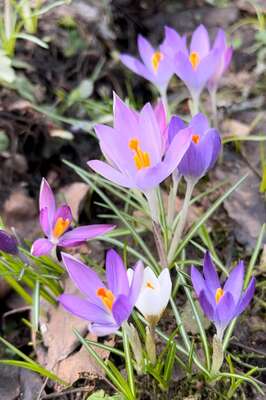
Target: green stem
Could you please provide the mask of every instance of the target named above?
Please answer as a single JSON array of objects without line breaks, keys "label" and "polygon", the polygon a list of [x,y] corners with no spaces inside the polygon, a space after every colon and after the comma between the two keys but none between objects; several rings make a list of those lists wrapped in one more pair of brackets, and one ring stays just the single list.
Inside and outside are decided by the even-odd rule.
[{"label": "green stem", "polygon": [[178,178],[173,177],[172,180],[173,180],[173,184],[170,191],[168,199],[168,208],[167,219],[167,223],[168,229],[169,227],[172,232],[172,226],[174,218],[176,211],[176,199],[178,187],[181,177],[182,176],[178,176]]},{"label": "green stem", "polygon": [[133,369],[132,360],[130,349],[129,342],[126,330],[126,328],[123,323],[122,330],[123,340],[123,344],[125,356],[126,368],[128,379],[130,389],[132,394],[135,399],[136,396],[135,384],[134,377],[134,373]]},{"label": "green stem", "polygon": [[163,89],[161,89],[160,93],[163,104],[165,109],[167,121],[168,121],[170,116],[169,109],[167,94],[167,88]]},{"label": "green stem", "polygon": [[192,96],[192,109],[191,111],[192,117],[196,115],[198,112],[199,114],[199,107],[200,95],[198,94]]},{"label": "green stem", "polygon": [[167,268],[168,264],[167,262],[167,258],[163,241],[160,224],[154,221],[152,221],[153,233],[156,246],[160,262],[162,269]]},{"label": "green stem", "polygon": [[217,95],[216,89],[214,89],[210,91],[211,105],[212,110],[212,114],[213,124],[214,128],[218,128],[218,123],[217,106]]},{"label": "green stem", "polygon": [[176,250],[181,238],[185,225],[187,218],[189,206],[190,201],[195,184],[195,180],[188,179],[187,183],[186,192],[180,216],[179,222],[175,231],[170,247],[168,255],[168,263],[171,264],[174,258]]},{"label": "green stem", "polygon": [[4,7],[4,19],[5,35],[7,40],[9,40],[12,34],[12,11],[11,0],[5,0]]}]

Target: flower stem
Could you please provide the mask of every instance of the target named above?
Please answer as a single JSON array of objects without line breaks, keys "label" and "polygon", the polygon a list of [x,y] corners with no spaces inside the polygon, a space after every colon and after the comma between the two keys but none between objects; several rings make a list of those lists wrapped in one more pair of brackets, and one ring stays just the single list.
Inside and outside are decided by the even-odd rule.
[{"label": "flower stem", "polygon": [[150,323],[149,326],[146,327],[146,337],[145,344],[147,353],[150,361],[152,365],[155,365],[156,361],[156,352],[155,333],[155,326],[152,326]]},{"label": "flower stem", "polygon": [[163,89],[161,89],[160,93],[163,104],[165,109],[167,121],[168,121],[170,116],[169,109],[167,93],[167,88]]},{"label": "flower stem", "polygon": [[217,107],[217,102],[216,89],[214,89],[210,91],[211,105],[212,110],[212,114],[213,124],[214,128],[218,128],[218,124]]},{"label": "flower stem", "polygon": [[214,335],[213,340],[213,351],[212,360],[211,375],[214,376],[218,374],[223,363],[224,357],[223,346],[221,338],[216,335]]},{"label": "flower stem", "polygon": [[157,222],[153,221],[152,220],[153,233],[156,246],[160,262],[162,269],[167,268],[168,265],[167,258],[164,245],[163,240],[161,233],[161,229],[159,224]]},{"label": "flower stem", "polygon": [[173,177],[173,184],[170,190],[169,196],[168,199],[168,206],[167,221],[167,225],[171,230],[171,226],[173,222],[176,210],[176,198],[178,187],[181,177],[181,175],[177,177],[178,178]]},{"label": "flower stem", "polygon": [[187,183],[186,192],[181,212],[180,219],[175,231],[170,247],[168,255],[168,263],[171,264],[175,256],[175,253],[183,232],[187,218],[187,217],[189,206],[190,201],[195,184],[195,180],[189,179],[188,178]]},{"label": "flower stem", "polygon": [[198,94],[192,96],[192,109],[191,111],[192,117],[196,115],[198,112],[199,114],[199,109],[200,95]]}]

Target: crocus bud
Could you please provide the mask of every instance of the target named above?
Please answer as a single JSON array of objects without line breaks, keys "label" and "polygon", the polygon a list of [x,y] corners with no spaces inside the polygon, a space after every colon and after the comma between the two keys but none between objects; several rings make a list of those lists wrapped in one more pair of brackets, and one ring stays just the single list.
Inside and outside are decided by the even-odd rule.
[{"label": "crocus bud", "polygon": [[140,375],[143,369],[143,354],[142,345],[137,331],[133,324],[131,324],[125,323],[124,326],[126,330],[131,348],[136,362],[136,367],[137,371]]},{"label": "crocus bud", "polygon": [[0,230],[0,251],[14,255],[17,255],[18,253],[17,241],[16,240],[13,236],[9,234],[5,231],[4,230]]},{"label": "crocus bud", "polygon": [[146,339],[145,343],[146,349],[149,359],[153,365],[156,363],[156,347],[154,334],[154,330],[147,326],[146,329]]}]

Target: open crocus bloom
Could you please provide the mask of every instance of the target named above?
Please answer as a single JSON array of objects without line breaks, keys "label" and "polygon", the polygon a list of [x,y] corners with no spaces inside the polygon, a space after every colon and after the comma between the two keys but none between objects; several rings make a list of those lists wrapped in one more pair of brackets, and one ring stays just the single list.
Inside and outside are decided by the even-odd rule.
[{"label": "open crocus bloom", "polygon": [[[202,177],[211,168],[212,168],[217,159],[221,149],[221,141],[219,133],[217,130],[209,127],[209,123],[207,117],[200,113],[193,117],[189,125],[192,131],[192,141],[187,151],[178,166],[178,173],[184,176],[187,180],[190,179],[196,181]],[[186,126],[184,122],[177,116],[173,116],[170,122],[168,134],[168,138],[170,143]]]},{"label": "open crocus bloom", "polygon": [[138,34],[138,48],[140,56],[142,61],[141,61],[136,58],[126,54],[121,54],[121,59],[122,63],[128,67],[129,69],[153,83],[158,89],[160,93],[164,93],[166,90],[170,79],[174,73],[173,66],[166,54],[163,52],[163,48],[161,45],[158,49],[154,49],[151,45],[145,38]]},{"label": "open crocus bloom", "polygon": [[62,258],[70,277],[78,288],[83,294],[85,298],[81,298],[70,294],[63,294],[58,299],[65,309],[77,316],[90,322],[89,327],[90,332],[98,336],[104,336],[116,332],[124,321],[128,320],[136,301],[142,284],[143,276],[143,265],[141,261],[137,263],[133,272],[131,283],[129,283],[126,270],[121,258],[114,250],[109,250],[106,257],[106,273],[107,285],[104,284],[95,272],[80,261],[65,253],[62,253]]},{"label": "open crocus bloom", "polygon": [[219,82],[222,76],[229,66],[232,58],[233,49],[232,47],[227,45],[226,36],[225,32],[221,29],[219,29],[213,47],[213,49],[217,49],[217,56],[219,59],[219,61],[216,66],[215,70],[213,74],[210,78],[207,83],[208,90],[211,92],[213,91],[216,92]]},{"label": "open crocus bloom", "polygon": [[32,246],[31,253],[35,256],[48,255],[55,246],[68,247],[74,247],[80,245],[88,240],[96,237],[108,232],[114,228],[114,225],[95,225],[83,226],[71,229],[72,215],[70,207],[65,204],[57,208],[54,195],[47,181],[43,178],[40,190],[39,202],[40,216],[39,216],[42,229],[47,238],[36,239]]},{"label": "open crocus bloom", "polygon": [[114,95],[114,128],[104,125],[97,125],[95,128],[97,136],[99,140],[101,149],[106,158],[109,163],[98,160],[89,161],[88,164],[93,170],[117,184],[122,186],[147,192],[158,186],[165,179],[175,170],[189,146],[191,141],[191,136],[190,129],[186,128],[180,131],[173,139],[167,150],[165,152],[165,141],[158,118],[160,113],[154,110],[148,102],[139,113],[132,110],[125,104],[121,100],[118,96]]},{"label": "open crocus bloom", "polygon": [[208,81],[215,73],[218,67],[218,64],[222,50],[218,46],[210,50],[210,45],[208,33],[206,29],[202,24],[193,33],[191,41],[190,48],[184,48],[179,51],[177,51],[174,44],[169,39],[168,46],[172,48],[173,55],[175,55],[175,71],[178,76],[185,84],[189,90],[194,101],[197,102],[202,91]]},{"label": "open crocus bloom", "polygon": [[203,271],[203,276],[193,265],[191,269],[191,278],[193,286],[203,310],[206,315],[215,325],[217,332],[217,336],[222,339],[224,331],[232,319],[238,316],[246,309],[254,294],[255,288],[255,278],[253,277],[244,293],[242,293],[244,276],[244,265],[242,261],[233,269],[223,286],[221,284],[216,270],[208,252],[206,252],[204,260]]},{"label": "open crocus bloom", "polygon": [[[152,325],[156,325],[160,319],[169,301],[171,294],[172,284],[170,276],[169,270],[165,268],[160,274],[157,279],[155,274],[150,267],[146,267],[144,271],[144,276],[142,285],[141,290],[135,305],[138,309],[144,316],[147,321]],[[133,275],[133,271],[129,269],[128,271],[129,279],[131,280]]]}]

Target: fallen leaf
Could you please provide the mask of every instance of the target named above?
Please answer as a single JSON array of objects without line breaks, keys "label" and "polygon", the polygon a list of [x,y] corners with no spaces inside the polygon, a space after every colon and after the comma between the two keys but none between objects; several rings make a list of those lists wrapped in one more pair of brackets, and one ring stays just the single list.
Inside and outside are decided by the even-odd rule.
[{"label": "fallen leaf", "polygon": [[[187,332],[191,332],[193,334],[197,334],[199,333],[199,329],[189,301],[187,301],[182,311],[181,315],[183,323]],[[196,302],[198,314],[202,322],[203,326],[205,330],[209,328],[210,324],[210,322],[204,315],[198,303],[199,302]]]},{"label": "fallen leaf", "polygon": [[221,125],[221,130],[223,133],[223,137],[231,136],[244,137],[248,136],[249,135],[251,131],[250,126],[237,120],[233,119],[225,119]]}]

